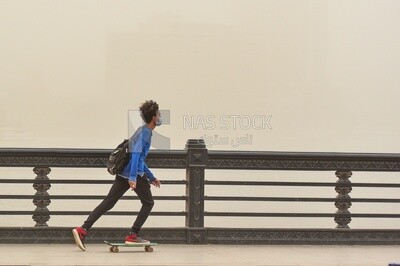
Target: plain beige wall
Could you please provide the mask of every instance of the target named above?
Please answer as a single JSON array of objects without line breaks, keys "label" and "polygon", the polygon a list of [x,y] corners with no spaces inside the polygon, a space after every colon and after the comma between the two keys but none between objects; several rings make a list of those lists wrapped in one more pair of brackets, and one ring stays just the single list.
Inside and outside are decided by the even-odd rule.
[{"label": "plain beige wall", "polygon": [[[210,149],[300,151],[399,152],[400,74],[400,1],[378,0],[323,0],[229,1],[225,0],[187,1],[110,1],[0,0],[0,147],[113,148],[128,132],[127,116],[128,110],[135,109],[146,99],[155,99],[162,108],[171,110],[171,124],[156,128],[158,132],[171,138],[171,149],[182,149],[188,139],[215,135],[233,140],[251,134],[252,144],[235,147],[229,144],[209,146]],[[263,130],[232,128],[220,130],[218,120],[223,115],[272,116],[270,123],[272,127]],[[214,114],[217,129],[209,130],[184,128],[184,117],[206,117]],[[286,195],[280,190],[254,188],[243,195]],[[265,203],[251,211],[281,211],[283,204]],[[209,171],[208,178],[232,177],[233,173]],[[284,173],[270,171],[267,178],[282,180]],[[316,177],[324,176],[334,181],[334,173],[312,173]],[[319,190],[314,196],[336,196],[334,191],[326,192]],[[299,173],[295,178],[305,177],[312,178],[310,173]],[[292,211],[312,211],[294,205]],[[383,193],[382,197],[396,196],[397,192]],[[62,177],[54,168],[51,178]],[[166,210],[168,205],[157,205],[158,211]],[[164,179],[172,176],[157,172]],[[237,173],[237,180],[243,178],[244,173]],[[210,188],[206,193],[221,193]],[[275,226],[286,225],[277,219]],[[149,225],[163,226],[154,222],[150,219]],[[396,175],[391,175],[388,180],[396,181]],[[53,186],[51,193],[57,194],[57,187]],[[367,205],[363,205],[363,213],[370,209]],[[257,226],[272,226],[261,222]],[[249,206],[242,206],[243,211],[249,210]],[[309,220],[305,219],[304,226],[309,226]],[[360,188],[352,193],[358,196]],[[307,189],[305,195],[314,195]],[[2,207],[12,206],[3,202]]]},{"label": "plain beige wall", "polygon": [[[253,143],[234,148],[244,150],[332,151],[376,152],[398,152],[400,147],[399,103],[400,61],[400,1],[372,1],[307,1],[303,0],[283,1],[10,1],[0,0],[0,147],[54,147],[111,148],[127,135],[127,110],[136,108],[146,99],[156,99],[162,108],[171,110],[171,125],[158,128],[159,133],[171,137],[171,148],[182,149],[187,139],[207,135],[234,138],[251,134]],[[185,116],[226,115],[272,115],[270,122],[273,130],[218,130],[184,129],[183,121]],[[235,149],[230,145],[219,145],[212,149]]]}]

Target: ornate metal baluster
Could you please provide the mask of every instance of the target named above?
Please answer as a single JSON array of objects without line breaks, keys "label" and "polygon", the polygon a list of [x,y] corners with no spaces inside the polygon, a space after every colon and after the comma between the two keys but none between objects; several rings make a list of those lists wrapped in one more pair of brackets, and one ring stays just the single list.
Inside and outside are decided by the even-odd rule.
[{"label": "ornate metal baluster", "polygon": [[353,173],[350,171],[336,171],[336,175],[339,179],[336,183],[335,189],[338,194],[336,197],[335,205],[338,209],[335,214],[335,218],[334,219],[337,224],[336,228],[341,229],[348,229],[349,227],[348,225],[351,221],[351,213],[347,210],[352,206],[351,198],[348,194],[352,191],[351,182],[349,179]]},{"label": "ornate metal baluster", "polygon": [[33,170],[34,173],[38,175],[35,178],[33,186],[37,191],[34,196],[33,203],[37,206],[32,217],[33,220],[36,221],[35,227],[41,227],[48,226],[47,222],[50,218],[50,214],[47,207],[51,201],[47,192],[47,191],[51,186],[50,181],[47,175],[52,171],[49,167],[35,167]]}]

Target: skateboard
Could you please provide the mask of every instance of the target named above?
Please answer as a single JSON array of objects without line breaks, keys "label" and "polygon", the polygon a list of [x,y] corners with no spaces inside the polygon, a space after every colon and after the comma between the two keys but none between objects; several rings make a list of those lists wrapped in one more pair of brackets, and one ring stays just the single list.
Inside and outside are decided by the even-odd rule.
[{"label": "skateboard", "polygon": [[118,253],[119,252],[119,248],[117,247],[144,247],[145,251],[148,252],[153,252],[153,247],[151,246],[155,246],[159,244],[157,243],[140,243],[130,244],[126,244],[122,242],[112,242],[104,241],[104,243],[110,246],[109,251],[114,253]]}]

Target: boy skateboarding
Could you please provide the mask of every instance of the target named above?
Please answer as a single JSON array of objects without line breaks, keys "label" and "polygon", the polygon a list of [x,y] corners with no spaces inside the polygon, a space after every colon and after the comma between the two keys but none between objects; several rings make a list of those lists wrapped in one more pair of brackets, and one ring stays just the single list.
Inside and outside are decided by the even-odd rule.
[{"label": "boy skateboarding", "polygon": [[154,101],[150,100],[143,103],[140,107],[141,116],[145,123],[143,126],[139,127],[132,137],[130,145],[131,158],[121,172],[116,175],[114,182],[108,194],[98,206],[92,211],[83,225],[72,230],[75,241],[78,247],[84,251],[86,250],[84,240],[93,224],[105,213],[112,208],[128,189],[135,191],[142,204],[141,208],[131,228],[130,232],[125,238],[125,244],[149,243],[149,241],[139,237],[139,233],[142,227],[149,215],[154,205],[153,197],[150,188],[150,184],[160,188],[160,181],[155,177],[147,166],[145,160],[150,148],[151,143],[152,131],[156,126],[160,126],[162,122],[158,104]]}]

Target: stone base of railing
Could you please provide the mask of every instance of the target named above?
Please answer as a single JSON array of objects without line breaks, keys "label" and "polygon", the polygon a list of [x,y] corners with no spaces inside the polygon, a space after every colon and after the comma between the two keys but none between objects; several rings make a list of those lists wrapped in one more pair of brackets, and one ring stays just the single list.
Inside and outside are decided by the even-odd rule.
[{"label": "stone base of railing", "polygon": [[[142,236],[158,243],[173,244],[239,244],[292,245],[400,245],[400,230],[375,230],[353,229],[340,230],[334,229],[259,229],[227,228],[147,228],[142,230]],[[74,242],[71,232],[72,228],[58,227],[37,228],[31,227],[4,227],[0,229],[0,243],[16,243],[23,244],[44,243],[73,244]],[[127,229],[117,228],[93,228],[90,232],[90,236],[86,238],[86,243],[101,243],[105,240],[117,241],[121,241],[127,232]]]}]

